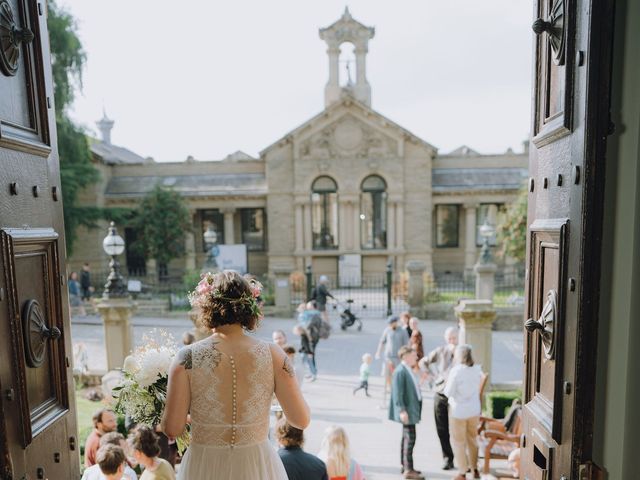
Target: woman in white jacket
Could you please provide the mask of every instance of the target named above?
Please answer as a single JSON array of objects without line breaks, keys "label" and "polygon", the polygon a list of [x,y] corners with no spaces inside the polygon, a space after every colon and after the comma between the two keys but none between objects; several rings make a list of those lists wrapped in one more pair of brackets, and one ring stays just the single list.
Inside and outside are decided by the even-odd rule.
[{"label": "woman in white jacket", "polygon": [[443,393],[449,398],[450,412],[450,437],[454,452],[454,456],[458,469],[458,476],[453,480],[464,480],[468,468],[474,473],[474,478],[481,478],[477,468],[478,448],[476,441],[476,435],[479,418],[481,412],[480,389],[483,373],[479,365],[474,365],[470,345],[458,345],[455,350],[454,359],[455,365],[450,372]]}]

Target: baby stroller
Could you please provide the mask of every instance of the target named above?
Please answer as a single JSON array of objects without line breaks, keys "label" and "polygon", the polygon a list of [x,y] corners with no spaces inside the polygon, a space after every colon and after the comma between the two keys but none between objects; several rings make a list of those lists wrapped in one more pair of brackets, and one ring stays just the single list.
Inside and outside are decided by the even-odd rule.
[{"label": "baby stroller", "polygon": [[335,301],[340,314],[341,325],[340,326],[343,331],[357,323],[357,330],[360,331],[362,330],[362,322],[355,314],[351,312],[351,304],[355,301],[351,299],[346,300],[347,305],[339,301]]}]

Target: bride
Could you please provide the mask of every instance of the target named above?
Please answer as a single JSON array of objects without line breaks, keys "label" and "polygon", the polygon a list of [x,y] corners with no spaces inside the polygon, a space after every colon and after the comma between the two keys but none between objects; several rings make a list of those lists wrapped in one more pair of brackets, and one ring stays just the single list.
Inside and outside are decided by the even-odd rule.
[{"label": "bride", "polygon": [[279,346],[255,339],[244,332],[255,330],[261,315],[250,283],[234,270],[206,275],[191,296],[192,305],[200,310],[201,321],[214,332],[210,337],[186,347],[179,352],[170,370],[166,405],[162,423],[163,431],[169,436],[177,437],[183,432],[189,413],[191,424],[191,443],[182,461],[178,476],[182,480],[227,479],[286,480],[287,476],[280,458],[268,440],[270,406],[274,391],[289,423],[300,430],[306,428],[310,420],[309,408],[300,392],[293,367],[287,356]]}]

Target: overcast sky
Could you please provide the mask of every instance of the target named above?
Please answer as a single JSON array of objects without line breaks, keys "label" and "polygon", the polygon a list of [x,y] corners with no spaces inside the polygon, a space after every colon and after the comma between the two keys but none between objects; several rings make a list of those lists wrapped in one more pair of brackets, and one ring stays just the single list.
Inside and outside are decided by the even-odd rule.
[{"label": "overcast sky", "polygon": [[326,44],[318,37],[318,29],[337,21],[347,4],[354,18],[377,30],[369,45],[367,76],[372,88],[372,107],[445,153],[463,144],[484,153],[504,152],[509,146],[519,152],[529,132],[532,36],[532,3],[528,0],[352,0],[348,2],[329,0],[57,0],[77,18],[79,33],[88,57],[83,78],[83,91],[76,99],[72,116],[93,132],[104,106],[109,117],[115,120],[112,142],[159,161],[183,161],[189,154],[200,160],[220,159],[238,149],[254,155],[323,109],[323,94],[328,75]]}]

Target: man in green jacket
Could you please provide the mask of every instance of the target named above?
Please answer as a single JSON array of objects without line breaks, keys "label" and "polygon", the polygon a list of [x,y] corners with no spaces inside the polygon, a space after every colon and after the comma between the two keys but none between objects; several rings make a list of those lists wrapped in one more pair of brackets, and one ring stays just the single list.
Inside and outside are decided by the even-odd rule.
[{"label": "man in green jacket", "polygon": [[401,446],[402,471],[405,479],[423,479],[421,472],[414,469],[413,462],[413,450],[416,439],[416,424],[421,421],[422,398],[419,380],[413,369],[417,363],[417,353],[411,348],[403,345],[398,352],[398,356],[401,361],[393,373],[391,398],[389,409],[389,419],[396,422],[402,423],[403,427]]}]

